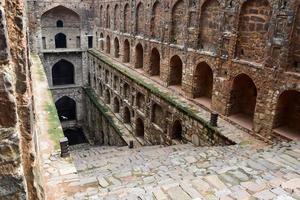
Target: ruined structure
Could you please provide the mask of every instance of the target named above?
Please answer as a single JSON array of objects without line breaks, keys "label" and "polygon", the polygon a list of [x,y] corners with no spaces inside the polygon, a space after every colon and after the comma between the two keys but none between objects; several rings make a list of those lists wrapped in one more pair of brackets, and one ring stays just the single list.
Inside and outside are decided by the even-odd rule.
[{"label": "ruined structure", "polygon": [[[299,185],[299,144],[291,142],[300,139],[300,2],[296,0],[121,0],[114,1],[104,0],[2,0],[0,6],[0,76],[1,89],[0,136],[0,199],[80,199],[85,197],[98,198],[105,196],[115,198],[114,190],[127,197],[162,199],[218,198],[243,199],[244,191],[254,198],[263,199],[265,189],[269,196],[300,197]],[[59,140],[64,151],[68,151],[67,142],[71,146],[71,159],[60,157]],[[223,160],[222,164],[204,160],[210,156]],[[275,157],[272,161],[269,156],[256,150],[265,148]],[[280,181],[269,178],[277,176],[276,170],[282,170]],[[262,180],[264,187],[251,187],[252,181],[260,186]],[[119,158],[123,156],[129,160],[113,160],[113,155]],[[126,146],[140,149],[131,151],[125,150]],[[178,176],[168,174],[176,168]],[[207,192],[210,187],[215,188],[217,192]],[[163,166],[148,161],[152,158]],[[115,186],[127,188],[120,192]],[[148,150],[161,158],[147,154]],[[219,115],[217,126],[213,123]],[[272,148],[266,145],[280,144]],[[241,196],[235,187],[243,191]],[[134,191],[137,187],[144,192]]]}]

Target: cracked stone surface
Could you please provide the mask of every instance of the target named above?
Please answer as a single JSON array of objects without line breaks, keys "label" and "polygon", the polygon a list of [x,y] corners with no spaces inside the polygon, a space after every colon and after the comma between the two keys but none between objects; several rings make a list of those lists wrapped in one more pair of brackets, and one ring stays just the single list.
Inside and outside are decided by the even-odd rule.
[{"label": "cracked stone surface", "polygon": [[221,147],[195,147],[191,144],[185,144],[165,147],[161,146],[151,146],[132,149],[125,147],[95,147],[84,144],[71,147],[71,159],[63,160],[56,155],[56,159],[49,159],[48,170],[50,181],[47,185],[61,189],[58,196],[53,195],[55,199],[75,200],[92,199],[115,200],[128,199],[155,199],[159,200],[168,199],[181,200],[188,199],[231,200],[251,199],[265,200],[269,199],[282,200],[295,200],[300,199],[300,143],[283,143],[257,150],[251,146],[242,146],[238,145]]}]

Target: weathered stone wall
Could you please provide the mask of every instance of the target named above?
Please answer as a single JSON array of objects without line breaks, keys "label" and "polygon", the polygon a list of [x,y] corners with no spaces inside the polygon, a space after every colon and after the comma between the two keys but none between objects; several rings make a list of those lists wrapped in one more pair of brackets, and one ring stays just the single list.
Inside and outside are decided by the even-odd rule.
[{"label": "weathered stone wall", "polygon": [[[162,29],[160,37],[153,34],[155,26],[152,21],[156,19],[156,1],[143,1],[145,16],[144,20],[146,25],[142,35],[138,33],[136,27],[139,27],[138,9],[139,1],[124,2],[120,1],[98,1],[97,11],[100,7],[114,6],[118,5],[121,9],[121,26],[120,30],[113,31],[102,26],[94,27],[97,34],[113,41],[117,38],[120,44],[116,47],[110,42],[101,43],[103,48],[97,47],[101,50],[105,49],[108,56],[114,57],[114,48],[120,48],[120,61],[130,61],[128,67],[134,67],[139,62],[145,74],[151,77],[152,56],[153,48],[157,49],[160,55],[160,64],[159,83],[165,86],[175,85],[177,89],[175,91],[205,108],[219,112],[224,118],[243,129],[267,140],[277,136],[277,128],[284,127],[291,128],[288,123],[283,123],[278,127],[274,121],[278,116],[283,114],[276,109],[280,95],[285,91],[290,91],[300,92],[300,78],[297,52],[298,38],[298,29],[299,1],[267,0],[262,1],[254,0],[241,1],[209,0],[194,1],[174,0],[160,2],[163,10],[159,15]],[[247,85],[249,81],[254,87],[250,91],[239,89],[240,93],[236,93],[234,85],[244,73],[248,78],[242,79],[242,84]],[[199,78],[210,76],[213,82],[208,92],[200,93],[202,84],[198,82]],[[180,57],[176,63],[182,62],[182,71],[179,66],[173,71],[173,56]],[[197,70],[199,65],[204,66],[209,66],[210,70]],[[129,15],[125,14],[129,9],[131,14],[129,18],[132,23],[127,23]],[[242,108],[232,114],[231,110],[237,107]],[[248,125],[241,123],[242,118],[245,118]],[[298,98],[293,105],[299,107]],[[282,115],[288,116],[293,112],[286,112]],[[292,128],[296,132],[300,132],[298,128]],[[108,48],[105,44],[111,44]],[[140,54],[142,48],[144,54]],[[291,134],[293,131],[286,131]],[[129,41],[130,49],[128,43],[124,41]],[[177,81],[182,77],[182,81]]]},{"label": "weathered stone wall", "polygon": [[111,117],[106,112],[106,106],[101,105],[98,101],[96,97],[93,92],[85,91],[84,101],[85,109],[86,113],[85,118],[85,122],[83,126],[84,129],[87,134],[86,135],[90,143],[99,145],[122,146],[126,146],[126,142],[123,139],[121,135],[122,131],[117,128],[111,121]]},{"label": "weathered stone wall", "polygon": [[[182,140],[190,141],[197,145],[205,146],[210,145],[220,145],[233,144],[229,140],[222,136],[208,124],[179,109],[168,100],[152,92],[150,88],[136,81],[130,76],[123,73],[96,54],[88,53],[90,76],[90,83],[92,87],[97,94],[116,115],[120,115],[124,124],[128,125],[133,135],[144,138],[145,144],[173,144]],[[91,106],[87,106],[86,114],[95,113]],[[94,120],[89,124],[97,124]],[[153,91],[156,87],[153,85]],[[92,133],[95,132],[96,128]]]},{"label": "weathered stone wall", "polygon": [[[78,0],[74,1],[68,0],[67,1],[59,0],[33,1],[29,0],[28,3],[29,27],[31,32],[30,43],[34,52],[38,52],[43,62],[48,79],[50,88],[55,102],[64,97],[70,98],[76,102],[76,119],[71,121],[66,121],[62,123],[63,128],[81,127],[84,119],[84,111],[83,96],[81,87],[87,83],[87,68],[85,67],[86,63],[86,55],[85,51],[88,46],[88,37],[93,35],[93,0],[85,1]],[[72,66],[74,72],[67,78],[71,78],[74,80],[67,84],[53,84],[54,77],[53,68],[61,62],[68,63]],[[64,34],[66,38],[66,48],[56,48],[56,36],[59,34]],[[64,64],[63,64],[56,68],[57,69],[58,79],[62,80],[65,77],[59,77],[59,73],[63,71],[65,72],[69,70],[61,70]]]},{"label": "weathered stone wall", "polygon": [[33,168],[33,162],[35,158],[32,152],[31,117],[31,98],[29,71],[27,42],[24,4],[24,1],[14,0],[1,0],[0,3],[0,55],[0,96],[1,100],[0,107],[0,199],[37,199],[34,185]]}]

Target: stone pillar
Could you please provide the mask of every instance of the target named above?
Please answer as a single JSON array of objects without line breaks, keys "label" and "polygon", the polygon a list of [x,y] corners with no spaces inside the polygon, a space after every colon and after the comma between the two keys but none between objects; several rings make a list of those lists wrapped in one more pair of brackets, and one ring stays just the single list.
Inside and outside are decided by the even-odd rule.
[{"label": "stone pillar", "polygon": [[61,156],[62,157],[68,157],[70,155],[69,150],[68,138],[66,137],[60,139]]},{"label": "stone pillar", "polygon": [[217,126],[218,118],[218,113],[214,112],[211,113],[210,124],[211,126],[216,127]]}]

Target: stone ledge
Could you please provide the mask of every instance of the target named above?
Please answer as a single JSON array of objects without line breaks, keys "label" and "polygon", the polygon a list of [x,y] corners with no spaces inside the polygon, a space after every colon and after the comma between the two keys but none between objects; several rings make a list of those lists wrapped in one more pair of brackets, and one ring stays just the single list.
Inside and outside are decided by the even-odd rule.
[{"label": "stone ledge", "polygon": [[[141,142],[138,140],[130,133],[128,134],[123,132],[125,131],[122,130],[128,129],[125,127],[123,128],[117,125],[117,123],[113,120],[116,118],[113,113],[113,112],[110,111],[110,107],[109,109],[108,106],[101,104],[100,101],[102,102],[102,101],[97,99],[96,95],[92,88],[86,87],[84,88],[83,88],[86,95],[94,105],[96,108],[104,117],[108,122],[114,129],[119,136],[125,141],[125,143],[129,145],[129,143],[131,140],[135,141],[135,147],[137,147],[141,146]],[[117,119],[118,121],[120,120],[118,119]]]},{"label": "stone ledge", "polygon": [[127,70],[120,67],[113,63],[105,57],[101,55],[98,51],[92,49],[88,51],[88,52],[97,57],[107,64],[112,67],[120,73],[122,74],[133,81],[137,84],[143,87],[148,90],[153,94],[164,100],[169,104],[193,119],[201,123],[207,130],[216,134],[220,137],[226,138],[226,140],[227,140],[233,144],[236,143],[232,138],[229,138],[221,134],[216,128],[211,126],[208,121],[206,121],[197,115],[189,106],[185,106],[183,102],[179,102],[179,100],[175,97],[167,93],[160,90],[159,88],[152,84],[147,83],[141,79],[137,77],[135,77]]}]

